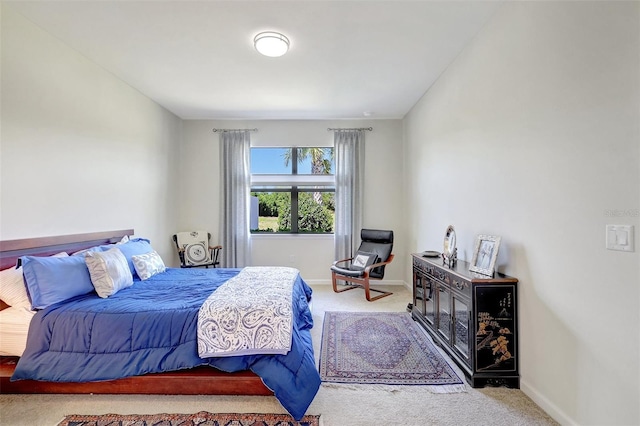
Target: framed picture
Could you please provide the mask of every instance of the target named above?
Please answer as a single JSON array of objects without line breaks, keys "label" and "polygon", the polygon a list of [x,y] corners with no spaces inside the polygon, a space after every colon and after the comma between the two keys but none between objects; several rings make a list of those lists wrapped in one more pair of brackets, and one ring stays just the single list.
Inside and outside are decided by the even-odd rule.
[{"label": "framed picture", "polygon": [[501,237],[497,236],[482,235],[478,235],[475,244],[474,252],[469,270],[483,275],[492,276],[494,275],[494,270],[500,244]]}]

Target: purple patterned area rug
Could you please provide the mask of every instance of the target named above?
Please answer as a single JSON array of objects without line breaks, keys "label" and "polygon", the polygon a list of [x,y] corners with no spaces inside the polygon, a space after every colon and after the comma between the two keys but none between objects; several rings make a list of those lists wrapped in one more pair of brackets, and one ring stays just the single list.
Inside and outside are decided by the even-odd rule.
[{"label": "purple patterned area rug", "polygon": [[459,392],[464,390],[464,382],[456,373],[434,346],[423,330],[414,321],[409,313],[379,312],[325,312],[320,355],[320,373],[322,382],[370,384],[405,385],[455,385],[441,392]]},{"label": "purple patterned area rug", "polygon": [[56,426],[317,426],[321,424],[319,415],[306,415],[297,423],[290,415],[282,414],[247,414],[233,413],[219,414],[203,411],[193,414],[167,414],[131,415],[110,414],[102,415],[71,415],[66,417]]}]

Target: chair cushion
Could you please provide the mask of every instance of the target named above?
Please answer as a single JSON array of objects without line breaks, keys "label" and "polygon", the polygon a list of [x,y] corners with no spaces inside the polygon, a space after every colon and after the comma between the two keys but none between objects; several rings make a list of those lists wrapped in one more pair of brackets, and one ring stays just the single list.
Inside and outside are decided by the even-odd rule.
[{"label": "chair cushion", "polygon": [[184,266],[197,266],[210,265],[212,261],[209,248],[209,237],[208,232],[200,231],[192,231],[190,232],[181,232],[176,234],[178,247],[184,250]]},{"label": "chair cushion", "polygon": [[195,243],[184,245],[185,264],[191,266],[207,265],[211,263],[211,260],[209,255],[208,244],[203,241]]},{"label": "chair cushion", "polygon": [[[377,254],[379,261],[387,261],[392,251],[393,245],[392,243],[382,244],[363,241],[359,247],[359,251],[363,251]],[[370,277],[375,278],[383,278],[384,274],[384,265],[375,268],[370,271]]]},{"label": "chair cushion", "polygon": [[360,277],[364,276],[364,270],[353,270],[345,268],[343,268],[333,265],[332,267],[331,265],[331,270],[337,273],[337,274],[349,277]]},{"label": "chair cushion", "polygon": [[363,271],[367,267],[377,262],[378,256],[376,253],[370,252],[360,251],[359,249],[356,253],[349,268],[350,270],[359,271]]},{"label": "chair cushion", "polygon": [[393,231],[387,230],[361,229],[361,241],[366,241],[378,243],[393,243],[394,239],[394,235]]}]

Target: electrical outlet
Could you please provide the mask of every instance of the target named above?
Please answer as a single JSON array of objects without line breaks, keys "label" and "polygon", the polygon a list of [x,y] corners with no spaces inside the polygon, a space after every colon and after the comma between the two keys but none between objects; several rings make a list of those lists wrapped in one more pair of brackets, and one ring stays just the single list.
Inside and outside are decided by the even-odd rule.
[{"label": "electrical outlet", "polygon": [[289,260],[290,264],[294,264],[296,260],[296,256],[292,254],[291,256],[290,254]]},{"label": "electrical outlet", "polygon": [[609,250],[623,251],[634,252],[634,229],[633,225],[606,225],[606,248]]}]

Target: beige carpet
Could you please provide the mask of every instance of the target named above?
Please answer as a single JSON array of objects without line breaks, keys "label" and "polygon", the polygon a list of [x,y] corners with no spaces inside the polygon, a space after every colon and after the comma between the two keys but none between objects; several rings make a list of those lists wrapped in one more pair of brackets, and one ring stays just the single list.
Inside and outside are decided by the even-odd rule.
[{"label": "beige carpet", "polygon": [[[465,393],[445,394],[431,393],[425,387],[409,386],[361,385],[323,384],[306,414],[322,414],[323,426],[394,425],[420,426],[427,425],[487,425],[498,426],[529,425],[553,425],[557,424],[519,390],[502,388],[468,389]],[[286,412],[274,397],[248,396],[161,396],[120,395],[0,395],[0,425],[55,425],[67,414],[103,414],[116,412],[123,414],[182,413],[210,412],[279,413]],[[319,355],[322,324],[325,310],[334,311],[403,311],[411,300],[410,291],[398,286],[387,287],[395,294],[371,303],[365,300],[363,291],[358,289],[335,295],[329,285],[314,286],[313,314],[316,325],[312,331],[315,353]]]}]

